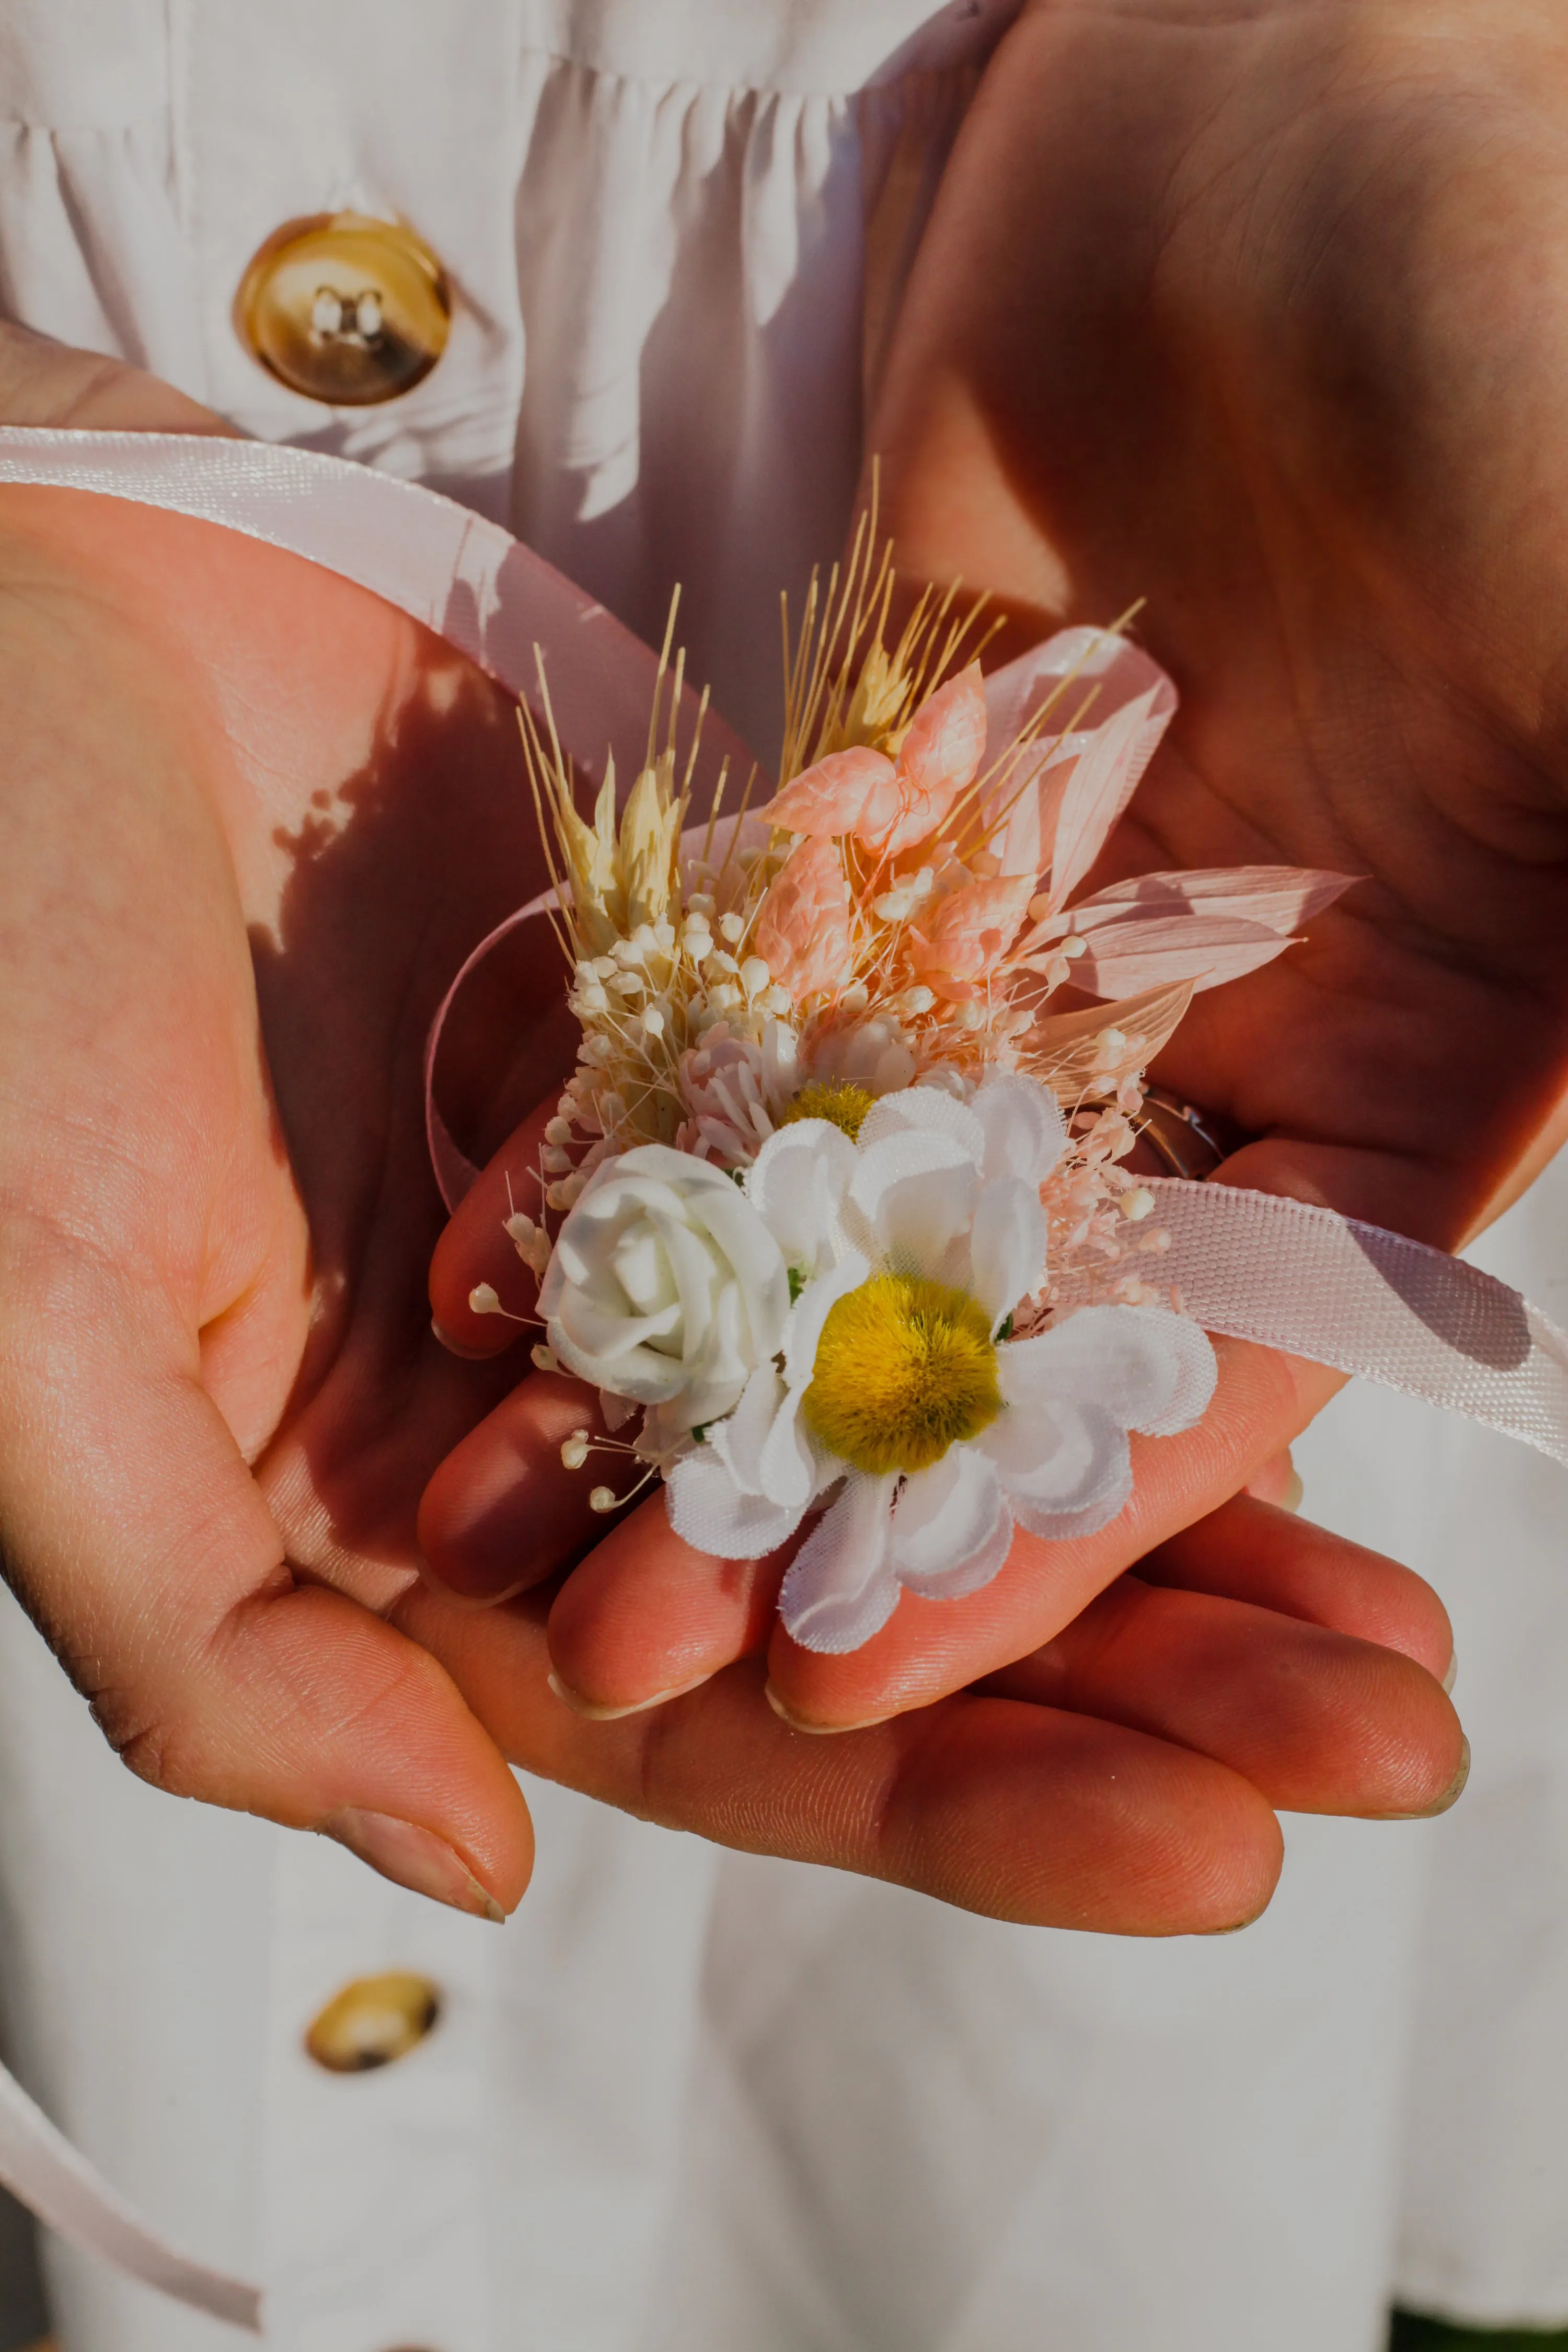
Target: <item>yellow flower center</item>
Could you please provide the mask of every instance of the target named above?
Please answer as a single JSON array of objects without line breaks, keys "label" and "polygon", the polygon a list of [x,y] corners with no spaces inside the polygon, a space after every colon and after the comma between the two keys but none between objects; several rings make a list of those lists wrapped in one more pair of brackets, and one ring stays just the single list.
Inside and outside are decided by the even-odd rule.
[{"label": "yellow flower center", "polygon": [[838,1128],[854,1141],[875,1099],[866,1088],[842,1080],[809,1081],[779,1116],[781,1126],[809,1118],[826,1120]]},{"label": "yellow flower center", "polygon": [[866,1474],[913,1473],[937,1463],[953,1444],[977,1436],[1001,1412],[996,1355],[985,1313],[976,1301],[960,1291],[921,1277],[879,1275],[835,1303],[826,1318],[802,1412],[811,1431],[835,1454]]}]

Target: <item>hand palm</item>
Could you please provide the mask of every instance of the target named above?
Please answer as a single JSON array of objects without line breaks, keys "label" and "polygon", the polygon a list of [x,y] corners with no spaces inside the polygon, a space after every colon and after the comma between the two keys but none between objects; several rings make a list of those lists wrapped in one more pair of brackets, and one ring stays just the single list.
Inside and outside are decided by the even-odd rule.
[{"label": "hand palm", "polygon": [[1194,5],[1037,8],[1005,45],[966,130],[921,258],[879,423],[889,519],[910,570],[991,587],[1032,635],[1060,616],[1100,618],[1145,595],[1140,627],[1183,688],[1184,708],[1099,878],[1144,868],[1273,860],[1332,866],[1368,877],[1279,964],[1198,1001],[1161,1066],[1168,1082],[1263,1138],[1233,1163],[1235,1181],[1300,1192],[1451,1247],[1487,1221],[1552,1145],[1568,1069],[1568,835],[1559,611],[1567,478],[1549,415],[1568,308],[1552,299],[1568,42],[1551,18],[1524,8],[1477,49],[1440,11],[1314,6],[1237,16]]},{"label": "hand palm", "polygon": [[[182,520],[56,494],[10,493],[7,507],[8,950],[21,983],[6,1027],[5,1196],[18,1216],[5,1307],[12,1411],[5,1522],[17,1583],[132,1764],[162,1782],[408,1851],[406,1837],[363,1824],[366,1809],[434,1832],[510,1904],[527,1876],[527,1820],[502,1762],[430,1657],[379,1622],[415,1577],[414,1514],[424,1476],[485,1402],[484,1376],[437,1349],[422,1309],[426,1266],[442,1217],[425,1160],[418,1070],[428,1014],[473,934],[535,885],[529,830],[515,823],[510,712],[479,679],[398,615],[326,573]],[[22,1385],[41,1364],[49,1374],[45,1417]]]}]

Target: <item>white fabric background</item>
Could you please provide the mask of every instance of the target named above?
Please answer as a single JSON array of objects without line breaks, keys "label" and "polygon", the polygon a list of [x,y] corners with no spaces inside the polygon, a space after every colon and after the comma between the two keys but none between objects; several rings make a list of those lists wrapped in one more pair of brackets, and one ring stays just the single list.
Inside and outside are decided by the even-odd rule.
[{"label": "white fabric background", "polygon": [[[1481,2319],[1568,2319],[1561,2105],[1564,1975],[1563,1485],[1551,1465],[1373,1391],[1351,1391],[1302,1448],[1310,1509],[1432,1574],[1455,1609],[1476,1777],[1450,1821],[1415,1827],[1296,1822],[1274,1910],[1240,1937],[1148,1947],[1008,1929],[824,1873],[727,1856],[539,1790],[540,1875],[520,1916],[500,1933],[383,1886],[336,1850],[157,1797],[121,1772],[16,1605],[0,1601],[0,1979],[17,2070],[51,2112],[171,2235],[214,2263],[267,2274],[289,2352],[1376,2352],[1389,2291]],[[1009,0],[10,0],[0,15],[0,310],[73,341],[141,360],[262,436],[312,444],[437,482],[517,528],[647,633],[679,575],[695,661],[742,731],[772,740],[775,593],[836,549],[858,458],[863,373],[942,153]],[[424,386],[390,407],[334,417],[268,382],[235,342],[228,305],[249,252],[282,218],[344,202],[405,213],[447,257],[460,296],[451,350]],[[329,2078],[299,2054],[301,2024],[345,1978],[402,1963],[441,1980],[448,2013],[419,2052],[381,2075]],[[66,2352],[217,2352],[227,2334],[51,2246],[47,2262]],[[1481,1255],[1560,1316],[1568,1301],[1568,1171],[1557,1170]]]}]

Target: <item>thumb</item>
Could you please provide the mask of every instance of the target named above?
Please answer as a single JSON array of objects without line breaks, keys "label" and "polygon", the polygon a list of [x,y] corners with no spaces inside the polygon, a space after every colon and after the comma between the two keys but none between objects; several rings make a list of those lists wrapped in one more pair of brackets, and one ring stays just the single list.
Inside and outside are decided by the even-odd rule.
[{"label": "thumb", "polygon": [[344,1594],[294,1580],[279,1531],[221,1414],[201,1384],[195,1342],[175,1329],[168,1302],[110,1277],[76,1256],[46,1247],[45,1263],[5,1282],[0,1323],[0,1533],[9,1577],[127,1765],[163,1790],[334,1835],[390,1878],[462,1909],[499,1919],[520,1900],[532,1866],[529,1813],[510,1771],[443,1669],[425,1651]]}]

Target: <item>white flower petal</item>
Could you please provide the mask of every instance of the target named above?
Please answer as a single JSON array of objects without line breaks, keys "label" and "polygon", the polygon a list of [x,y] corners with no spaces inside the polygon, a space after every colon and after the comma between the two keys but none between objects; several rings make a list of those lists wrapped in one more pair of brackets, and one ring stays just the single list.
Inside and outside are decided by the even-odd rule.
[{"label": "white flower petal", "polygon": [[858,1648],[879,1630],[896,1607],[900,1587],[889,1562],[893,1479],[850,1475],[842,1493],[806,1538],[784,1580],[778,1606],[785,1629],[803,1647],[820,1654],[839,1654]]},{"label": "white flower petal", "polygon": [[[1177,1381],[1170,1400],[1158,1416],[1148,1414],[1131,1424],[1143,1433],[1163,1436],[1175,1434],[1197,1423],[1212,1400],[1217,1379],[1217,1361],[1211,1339],[1203,1327],[1187,1315],[1170,1313],[1168,1336],[1174,1348],[1178,1367]],[[1126,1311],[1166,1317],[1167,1310],[1144,1308]]]},{"label": "white flower petal", "polygon": [[661,1228],[673,1221],[654,1216],[639,1216],[622,1229],[610,1253],[609,1264],[633,1311],[644,1317],[661,1314],[679,1306],[679,1288],[661,1244]]},{"label": "white flower petal", "polygon": [[981,1126],[984,1136],[983,1171],[987,1180],[1006,1176],[1017,1177],[1037,1187],[1059,1160],[1068,1141],[1065,1120],[1054,1096],[1041,1082],[1020,1073],[999,1073],[987,1079],[972,1098],[971,1111]]},{"label": "white flower petal", "polygon": [[1191,1424],[1203,1412],[1214,1387],[1213,1350],[1200,1327],[1167,1309],[1116,1306],[1085,1307],[1038,1337],[1006,1346],[999,1354],[1001,1390],[1009,1402],[1040,1402],[1064,1395],[1102,1407],[1127,1427],[1163,1435]]},{"label": "white flower petal", "polygon": [[903,1587],[931,1599],[956,1598],[978,1590],[993,1579],[1005,1560],[1012,1541],[1013,1519],[994,1462],[967,1444],[957,1445],[931,1467],[910,1476],[899,1495],[893,1515],[891,1558],[894,1573]]},{"label": "white flower petal", "polygon": [[771,1494],[763,1472],[763,1454],[785,1392],[783,1381],[771,1362],[752,1370],[734,1411],[710,1429],[708,1442],[742,1493],[781,1502],[790,1498]]},{"label": "white flower petal", "polygon": [[922,1130],[938,1132],[958,1144],[967,1157],[979,1166],[985,1149],[985,1134],[972,1110],[948,1092],[931,1085],[921,1085],[885,1096],[875,1103],[861,1125],[858,1140],[862,1151],[895,1134]]},{"label": "white flower petal", "polygon": [[763,1492],[773,1501],[803,1508],[841,1474],[842,1465],[830,1460],[816,1444],[798,1416],[803,1391],[793,1387],[784,1393],[763,1447],[760,1466]]},{"label": "white flower petal", "polygon": [[974,1211],[970,1237],[970,1289],[990,1316],[993,1331],[1043,1280],[1047,1262],[1047,1223],[1036,1184],[1010,1176],[986,1184]]},{"label": "white flower petal", "polygon": [[638,1403],[664,1402],[679,1393],[689,1376],[679,1357],[661,1354],[642,1340],[663,1336],[663,1331],[623,1318],[611,1318],[595,1314],[589,1301],[568,1295],[566,1304],[573,1313],[574,1328],[559,1315],[546,1324],[547,1340],[563,1365],[595,1386],[614,1385],[620,1394]]},{"label": "white flower petal", "polygon": [[793,1026],[774,1019],[765,1024],[762,1043],[762,1077],[768,1103],[774,1108],[781,1108],[795,1092],[798,1061],[798,1036]]},{"label": "white flower petal", "polygon": [[1042,1505],[1019,1503],[1015,1507],[1018,1526],[1036,1538],[1052,1541],[1072,1540],[1095,1534],[1117,1517],[1132,1492],[1130,1463],[1123,1481],[1088,1508],[1077,1511],[1054,1511]]},{"label": "white flower petal", "polygon": [[755,1360],[745,1333],[743,1311],[732,1284],[721,1294],[718,1311],[700,1356],[685,1363],[686,1385],[681,1398],[689,1425],[695,1427],[731,1412],[741,1397]]},{"label": "white flower petal", "polygon": [[[765,1223],[739,1188],[727,1177],[721,1177],[719,1189],[700,1201],[702,1221],[726,1259],[744,1305],[754,1360],[776,1352],[790,1304],[787,1274],[783,1255]],[[698,1166],[688,1155],[673,1155]]]},{"label": "white flower petal", "polygon": [[1047,1402],[1009,1405],[973,1444],[994,1462],[1018,1522],[1037,1533],[1039,1513],[1077,1513],[1094,1508],[1113,1493],[1124,1500],[1130,1483],[1130,1454],[1126,1430],[1116,1418],[1096,1405],[1077,1403],[1068,1396],[1058,1396]]},{"label": "white flower petal", "polygon": [[836,1301],[859,1286],[869,1277],[869,1265],[858,1252],[848,1251],[836,1266],[807,1285],[791,1312],[784,1337],[785,1376],[792,1387],[803,1389],[811,1381],[824,1322]]},{"label": "white flower petal", "polygon": [[800,1390],[788,1390],[772,1364],[758,1368],[752,1375],[734,1412],[712,1426],[706,1441],[725,1466],[741,1494],[760,1496],[773,1505],[803,1512],[824,1481],[817,1454],[799,1420]]},{"label": "white flower petal", "polygon": [[[665,1287],[672,1287],[685,1336],[685,1352],[691,1355],[701,1349],[713,1320],[717,1299],[728,1270],[714,1254],[706,1235],[692,1230],[685,1221],[656,1211],[632,1229],[614,1255],[615,1273],[632,1297],[626,1261],[634,1252],[640,1262],[645,1254],[658,1261]],[[657,1277],[647,1285],[650,1298],[660,1286]]]},{"label": "white flower petal", "polygon": [[781,1546],[797,1529],[805,1509],[773,1504],[760,1496],[742,1494],[710,1444],[704,1444],[674,1465],[666,1486],[667,1512],[676,1533],[699,1551],[724,1559],[759,1559]]},{"label": "white flower petal", "polygon": [[856,1168],[856,1147],[840,1129],[824,1120],[802,1119],[782,1128],[765,1143],[746,1175],[745,1196],[769,1228],[787,1265],[807,1275],[820,1275],[831,1265],[840,1245],[840,1217],[843,1200]]},{"label": "white flower petal", "polygon": [[860,1150],[847,1205],[862,1220],[874,1254],[884,1256],[896,1270],[941,1280],[961,1278],[967,1270],[967,1234],[980,1182],[976,1161],[958,1140],[929,1129],[898,1132]]}]

